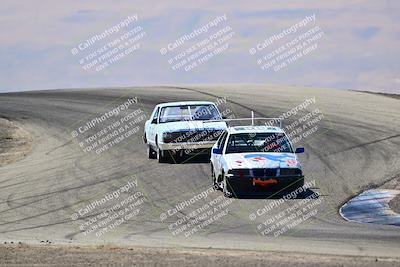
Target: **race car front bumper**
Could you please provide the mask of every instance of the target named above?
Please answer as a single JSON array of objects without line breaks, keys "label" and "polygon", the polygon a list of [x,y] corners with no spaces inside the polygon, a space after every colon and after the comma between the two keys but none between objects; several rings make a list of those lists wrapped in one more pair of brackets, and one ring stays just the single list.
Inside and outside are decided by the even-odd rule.
[{"label": "race car front bumper", "polygon": [[213,145],[214,145],[216,141],[201,141],[199,142],[192,142],[172,143],[159,143],[158,146],[161,150],[176,151],[184,150],[187,152],[198,150],[200,150],[211,149]]},{"label": "race car front bumper", "polygon": [[250,176],[245,177],[233,176],[226,177],[228,183],[233,190],[244,191],[267,191],[282,192],[289,191],[304,185],[304,176],[285,176],[263,177],[262,178],[256,177],[248,177]]}]

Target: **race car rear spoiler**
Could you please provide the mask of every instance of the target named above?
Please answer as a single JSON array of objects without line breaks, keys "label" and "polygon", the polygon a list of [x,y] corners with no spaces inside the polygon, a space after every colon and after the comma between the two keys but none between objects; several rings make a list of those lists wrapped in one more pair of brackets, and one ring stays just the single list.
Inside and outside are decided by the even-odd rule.
[{"label": "race car rear spoiler", "polygon": [[233,121],[247,121],[251,120],[251,125],[254,126],[255,119],[256,120],[266,120],[274,122],[279,122],[279,127],[282,128],[283,120],[282,118],[277,118],[259,117],[254,117],[254,111],[251,111],[251,118],[239,118],[227,119],[211,120],[203,121],[203,123],[220,122],[228,122],[226,123]]}]

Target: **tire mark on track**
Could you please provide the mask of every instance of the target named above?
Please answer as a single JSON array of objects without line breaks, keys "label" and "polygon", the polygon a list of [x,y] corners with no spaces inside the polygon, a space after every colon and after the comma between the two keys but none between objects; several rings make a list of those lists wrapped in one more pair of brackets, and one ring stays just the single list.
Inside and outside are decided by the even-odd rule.
[{"label": "tire mark on track", "polygon": [[363,148],[369,145],[378,143],[384,141],[393,139],[398,138],[400,137],[400,134],[396,134],[396,135],[389,136],[371,141],[362,143],[352,146],[346,148],[342,150],[336,151],[331,153],[325,154],[325,156],[329,156],[344,152],[355,149],[356,148]]}]

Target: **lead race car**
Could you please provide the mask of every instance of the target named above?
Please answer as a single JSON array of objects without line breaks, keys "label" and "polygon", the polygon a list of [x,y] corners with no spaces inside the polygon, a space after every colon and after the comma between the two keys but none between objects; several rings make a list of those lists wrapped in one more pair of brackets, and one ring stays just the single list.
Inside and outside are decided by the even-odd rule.
[{"label": "lead race car", "polygon": [[229,127],[220,137],[213,147],[211,154],[211,176],[214,187],[221,189],[226,197],[232,197],[238,191],[279,191],[293,190],[304,185],[304,177],[302,171],[301,165],[295,153],[304,153],[304,147],[298,147],[295,151],[290,141],[281,127],[265,126],[253,126],[241,126]]},{"label": "lead race car", "polygon": [[[210,153],[211,148],[219,137],[222,132],[226,130],[227,126],[226,122],[219,120],[223,119],[217,107],[213,102],[205,101],[187,101],[185,102],[175,102],[163,103],[156,105],[149,119],[145,124],[143,139],[147,146],[148,158],[153,159],[157,157],[160,163],[169,162],[173,159],[187,155]],[[211,123],[203,123],[207,121]]]}]

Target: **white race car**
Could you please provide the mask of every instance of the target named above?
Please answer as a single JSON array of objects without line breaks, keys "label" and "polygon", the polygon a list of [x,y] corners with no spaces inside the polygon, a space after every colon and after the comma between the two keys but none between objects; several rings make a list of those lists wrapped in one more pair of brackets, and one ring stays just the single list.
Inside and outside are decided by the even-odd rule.
[{"label": "white race car", "polygon": [[147,145],[149,158],[158,158],[159,162],[169,162],[176,157],[193,154],[208,153],[222,132],[226,130],[227,124],[223,121],[219,121],[204,123],[205,121],[216,120],[221,120],[222,116],[217,107],[213,102],[203,101],[188,101],[184,102],[178,102],[162,103],[155,106],[150,118],[145,124],[143,140]]},{"label": "white race car", "polygon": [[220,137],[213,147],[211,154],[211,174],[214,187],[222,189],[225,196],[230,197],[236,194],[234,192],[245,190],[248,192],[261,191],[275,191],[291,190],[303,186],[304,182],[304,178],[300,163],[295,153],[303,153],[305,148],[301,147],[294,150],[292,145],[285,133],[280,127],[262,126],[238,126],[234,127],[229,127]]}]

